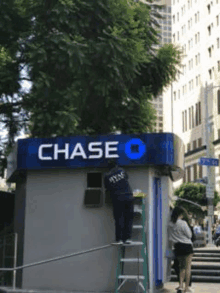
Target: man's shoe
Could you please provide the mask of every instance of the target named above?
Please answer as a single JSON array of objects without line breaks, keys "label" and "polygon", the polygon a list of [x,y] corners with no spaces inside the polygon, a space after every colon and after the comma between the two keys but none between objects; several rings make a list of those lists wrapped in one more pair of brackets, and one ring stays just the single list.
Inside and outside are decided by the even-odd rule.
[{"label": "man's shoe", "polygon": [[123,243],[123,241],[121,240],[119,241],[113,242],[112,245],[122,245]]},{"label": "man's shoe", "polygon": [[132,240],[128,239],[123,243],[127,244],[131,244],[132,242]]}]

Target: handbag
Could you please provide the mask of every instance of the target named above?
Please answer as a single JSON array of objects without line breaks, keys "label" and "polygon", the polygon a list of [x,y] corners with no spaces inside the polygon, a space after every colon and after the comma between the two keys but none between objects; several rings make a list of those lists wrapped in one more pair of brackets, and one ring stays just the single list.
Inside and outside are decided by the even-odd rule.
[{"label": "handbag", "polygon": [[167,249],[166,252],[166,258],[171,259],[175,259],[175,254],[173,250],[171,249]]}]

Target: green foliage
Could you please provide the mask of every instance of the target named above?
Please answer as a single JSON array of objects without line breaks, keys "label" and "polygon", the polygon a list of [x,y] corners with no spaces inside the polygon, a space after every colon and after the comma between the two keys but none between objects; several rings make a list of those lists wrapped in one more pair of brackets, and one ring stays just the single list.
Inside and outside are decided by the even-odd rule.
[{"label": "green foliage", "polygon": [[[157,96],[167,86],[174,80],[181,60],[180,50],[170,43],[156,50],[159,38],[157,21],[161,16],[153,10],[153,6],[139,2],[124,0],[37,0],[1,0],[0,5],[0,15],[1,19],[0,30],[0,94],[1,100],[0,113],[7,118],[4,122],[11,136],[10,143],[12,144],[15,136],[22,127],[27,126],[32,137],[65,136],[79,134],[101,134],[120,130],[124,133],[140,133],[152,130],[155,117],[155,112],[150,102],[153,96]],[[32,84],[31,91],[22,93],[20,82],[25,79],[30,80]],[[22,68],[26,69],[27,76],[23,77],[21,73]]]},{"label": "green foliage", "polygon": [[[206,186],[202,184],[198,183],[183,183],[179,188],[175,190],[174,194],[180,198],[184,199],[189,200],[203,206],[207,206],[206,195]],[[188,211],[193,214],[194,218],[200,219],[205,217],[207,215],[207,211],[203,211],[198,207],[189,203],[182,201],[178,201],[174,204],[176,205],[180,205],[184,207]],[[215,191],[214,194],[213,204],[215,207],[220,200],[219,193]]]}]

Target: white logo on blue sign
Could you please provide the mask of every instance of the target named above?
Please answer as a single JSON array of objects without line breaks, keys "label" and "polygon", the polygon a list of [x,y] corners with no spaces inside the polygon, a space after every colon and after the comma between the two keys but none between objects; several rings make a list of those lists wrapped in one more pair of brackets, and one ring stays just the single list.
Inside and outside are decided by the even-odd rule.
[{"label": "white logo on blue sign", "polygon": [[146,146],[141,139],[134,138],[134,139],[129,140],[125,145],[125,153],[129,159],[140,159],[146,152]]}]

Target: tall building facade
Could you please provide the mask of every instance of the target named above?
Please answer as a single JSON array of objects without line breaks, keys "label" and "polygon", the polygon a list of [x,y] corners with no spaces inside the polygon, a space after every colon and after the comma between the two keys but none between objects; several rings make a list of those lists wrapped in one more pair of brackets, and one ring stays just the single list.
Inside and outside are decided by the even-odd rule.
[{"label": "tall building facade", "polygon": [[[174,185],[174,189],[184,182],[194,182],[207,176],[206,167],[198,165],[199,158],[206,156],[206,110],[208,107],[208,118],[210,130],[210,135],[211,155],[216,158],[220,158],[220,0],[172,0],[172,42],[180,47],[183,53],[182,64],[177,79],[166,92],[164,96],[164,131],[170,131],[175,133],[184,140],[185,148],[184,154],[185,160],[185,177]],[[220,167],[213,168],[212,171],[215,178],[216,190],[220,192]],[[207,106],[205,100],[205,93],[208,97],[208,101]]]},{"label": "tall building facade", "polygon": [[[161,34],[160,44],[162,45],[168,43],[172,42],[172,19],[171,21],[172,15],[171,4],[171,0],[161,0],[156,2],[157,5],[163,5],[163,7],[158,12],[162,15],[163,19],[159,19]],[[154,128],[154,132],[163,132],[164,130],[163,108],[163,95],[160,95],[159,97],[153,98],[152,103],[156,111],[156,119]]]}]

